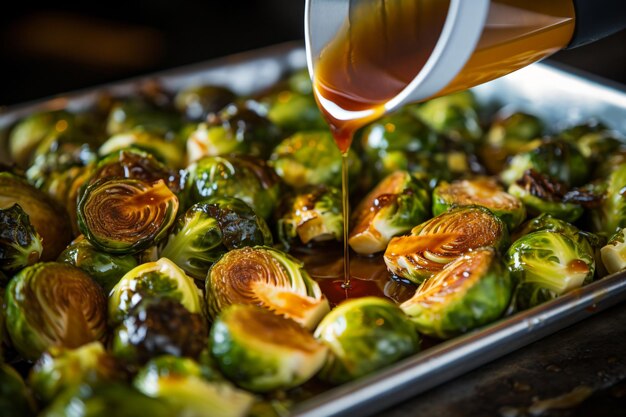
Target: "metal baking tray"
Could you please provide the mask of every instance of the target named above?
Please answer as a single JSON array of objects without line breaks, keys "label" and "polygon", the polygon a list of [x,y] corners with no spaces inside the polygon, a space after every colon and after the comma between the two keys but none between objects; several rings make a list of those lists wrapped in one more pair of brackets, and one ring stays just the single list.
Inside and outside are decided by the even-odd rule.
[{"label": "metal baking tray", "polygon": [[[573,324],[626,299],[626,270],[609,276],[530,310],[513,315],[488,326],[429,348],[368,377],[332,389],[296,406],[291,415],[300,417],[345,416],[367,416],[427,390]],[[506,104],[541,116],[543,120],[557,128],[595,117],[626,136],[626,87],[546,64],[536,64],[474,89],[480,103],[493,108]],[[226,86],[243,95],[249,95],[269,88],[286,74],[306,65],[304,50],[300,44],[290,43],[236,55],[195,65],[67,94],[36,102],[0,109],[0,131],[4,131],[18,119],[36,110],[66,108],[78,110],[91,104],[103,93],[118,95],[132,94],[140,83],[151,80],[157,81],[167,89],[176,90],[189,85],[208,83]],[[8,162],[5,137],[0,136],[0,161]]]}]

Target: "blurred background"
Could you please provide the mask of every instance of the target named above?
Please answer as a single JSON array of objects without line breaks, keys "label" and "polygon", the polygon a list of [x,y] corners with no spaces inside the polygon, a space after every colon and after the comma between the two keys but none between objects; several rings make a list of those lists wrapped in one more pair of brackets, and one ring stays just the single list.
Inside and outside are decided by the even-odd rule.
[{"label": "blurred background", "polygon": [[[9,105],[81,88],[183,65],[282,42],[303,39],[304,0],[233,0],[225,1],[109,0],[105,2],[71,2],[57,1],[38,6],[35,2],[13,2],[10,10],[5,6],[0,18],[0,61],[2,65],[2,86],[0,90],[0,105]],[[552,59],[626,84],[626,30],[611,37],[585,47],[559,53]]]}]

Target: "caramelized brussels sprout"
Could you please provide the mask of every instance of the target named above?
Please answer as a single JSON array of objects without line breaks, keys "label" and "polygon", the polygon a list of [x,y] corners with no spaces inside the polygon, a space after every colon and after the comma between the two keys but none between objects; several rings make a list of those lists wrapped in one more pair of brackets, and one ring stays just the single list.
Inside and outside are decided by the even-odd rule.
[{"label": "caramelized brussels sprout", "polygon": [[614,273],[626,269],[626,229],[619,228],[615,234],[611,237],[606,245],[601,248],[601,259],[608,273]]},{"label": "caramelized brussels sprout", "polygon": [[580,287],[593,279],[595,264],[593,254],[589,249],[589,245],[582,245],[571,237],[562,233],[549,230],[542,230],[525,235],[513,243],[506,254],[506,260],[512,276],[517,283],[515,302],[518,309],[523,310],[537,305]]},{"label": "caramelized brussels sprout", "polygon": [[470,92],[462,92],[456,94],[432,99],[414,108],[416,114],[428,125],[438,133],[444,135],[457,142],[478,142],[481,138],[483,134],[477,112],[474,108],[474,98]]},{"label": "caramelized brussels sprout", "polygon": [[106,132],[110,135],[114,135],[140,129],[149,132],[165,137],[169,139],[180,129],[182,122],[180,117],[175,113],[164,110],[152,104],[145,100],[137,99],[131,99],[122,102],[116,103],[110,111],[106,126]]},{"label": "caramelized brussels sprout", "polygon": [[19,374],[11,367],[5,364],[0,364],[0,415],[10,417],[29,417],[34,415],[35,408],[33,400],[29,391]]},{"label": "caramelized brussels sprout", "polygon": [[626,227],[626,163],[623,163],[612,172],[607,180],[607,188],[606,197],[598,208],[592,210],[592,219],[595,230],[610,235],[616,231],[618,227]]},{"label": "caramelized brussels sprout", "polygon": [[268,247],[248,247],[230,251],[210,268],[206,282],[206,297],[210,316],[215,317],[230,304],[255,304],[294,320],[308,329],[312,329],[329,310],[329,305],[318,285],[308,274],[300,261],[281,251]]},{"label": "caramelized brussels sprout", "polygon": [[43,249],[41,260],[46,261],[55,259],[71,240],[71,225],[64,210],[41,191],[35,188],[19,177],[6,172],[0,172],[0,209],[5,209],[18,204],[28,216],[31,224],[40,236],[43,244]]},{"label": "caramelized brussels sprout", "polygon": [[191,198],[192,202],[199,202],[210,197],[232,197],[239,198],[252,207],[258,215],[266,219],[272,214],[280,195],[280,179],[276,174],[263,160],[242,155],[232,155],[228,156],[205,157],[188,167]]},{"label": "caramelized brussels sprout", "polygon": [[221,110],[229,104],[235,101],[236,96],[232,91],[225,87],[209,85],[187,87],[177,93],[174,99],[174,103],[177,110],[183,114],[188,120],[195,121],[203,121],[210,113],[216,113]]},{"label": "caramelized brussels sprout", "polygon": [[94,247],[109,253],[118,254],[135,253],[157,242],[167,235],[168,230],[175,220],[179,203],[177,198],[168,188],[162,180],[152,184],[140,180],[128,179],[102,179],[89,186],[86,190],[78,205],[78,223],[80,230]]},{"label": "caramelized brussels sprout", "polygon": [[75,240],[59,255],[58,262],[69,264],[79,268],[85,272],[97,283],[102,287],[107,295],[111,290],[126,273],[137,266],[137,260],[131,255],[114,255],[95,249],[82,235]]},{"label": "caramelized brussels sprout", "polygon": [[392,238],[384,255],[384,259],[389,271],[396,275],[407,279],[415,283],[419,283],[442,270],[446,265],[455,260],[467,252],[474,249],[487,246],[501,248],[507,243],[508,237],[507,229],[503,222],[486,208],[477,206],[467,206],[453,209],[437,216],[413,228],[411,235]]},{"label": "caramelized brussels sprout", "polygon": [[18,204],[5,209],[0,209],[0,271],[12,274],[27,266],[34,264],[40,259],[43,249],[41,239],[31,224],[27,215]]},{"label": "caramelized brussels sprout", "polygon": [[[341,175],[342,155],[335,143],[330,132],[326,131],[299,132],[283,140],[275,149],[269,162],[281,178],[289,185],[295,188],[300,188],[310,185],[323,185],[339,187],[341,183]],[[349,174],[350,179],[356,180],[361,168],[361,162],[354,151],[349,150],[348,154]]]},{"label": "caramelized brussels sprout", "polygon": [[278,236],[283,245],[288,248],[297,241],[305,244],[330,240],[341,241],[343,237],[343,225],[341,192],[338,188],[320,185],[307,187],[287,197],[281,202],[277,222]]},{"label": "caramelized brussels sprout", "polygon": [[133,381],[134,387],[147,396],[160,399],[167,403],[177,410],[177,415],[182,415],[190,417],[246,417],[254,399],[253,395],[238,389],[225,382],[218,383],[206,381],[203,377],[201,367],[194,360],[167,355],[149,361],[140,371]]},{"label": "caramelized brussels sprout", "polygon": [[221,371],[239,386],[254,392],[264,392],[295,387],[305,382],[315,375],[324,364],[327,354],[327,348],[315,340],[311,334],[294,321],[275,314],[265,309],[250,305],[232,305],[221,312],[214,322],[210,336],[212,353]]},{"label": "caramelized brussels sprout", "polygon": [[414,226],[424,221],[429,217],[430,193],[428,185],[423,177],[412,175],[406,171],[396,171],[385,178],[364,198],[356,208],[353,215],[353,225],[348,242],[355,252],[368,255],[385,250],[389,242],[393,237],[407,232]]},{"label": "caramelized brussels sprout", "polygon": [[192,313],[202,313],[202,306],[200,293],[193,280],[171,261],[166,258],[162,258],[155,262],[145,263],[134,268],[121,278],[109,294],[109,322],[118,323],[132,311],[142,300],[156,297],[169,298],[179,301],[184,307]]},{"label": "caramelized brussels sprout", "polygon": [[540,144],[545,128],[543,122],[537,117],[533,115],[521,112],[515,112],[508,114],[503,114],[497,115],[490,128],[487,134],[487,145],[502,149],[506,155],[513,155],[531,150]]},{"label": "caramelized brussels sprout", "polygon": [[69,265],[58,263],[39,263],[21,270],[9,283],[6,293],[6,322],[8,333],[14,346],[21,356],[30,360],[37,359],[41,353],[54,346],[74,348],[93,341],[102,340],[106,337],[106,298],[102,289],[86,274],[81,270]]},{"label": "caramelized brussels sprout", "polygon": [[433,190],[433,214],[438,215],[455,206],[480,205],[488,209],[497,216],[512,230],[520,224],[526,217],[526,211],[524,206],[520,200],[513,196],[503,191],[494,180],[486,177],[480,177],[470,180],[461,180],[450,183],[442,182]]},{"label": "caramelized brussels sprout", "polygon": [[170,298],[168,294],[163,297],[155,296],[143,298],[126,316],[114,331],[111,350],[116,357],[129,364],[142,364],[155,357],[164,354],[197,358],[206,346],[208,331],[208,327],[204,317],[199,313],[191,313],[178,299]]},{"label": "caramelized brussels sprout", "polygon": [[329,356],[319,375],[321,379],[336,384],[343,383],[363,376],[385,367],[420,350],[420,339],[412,323],[397,306],[386,300],[376,297],[364,297],[343,302],[324,318],[315,331],[315,337],[329,348]]},{"label": "caramelized brussels sprout", "polygon": [[513,289],[513,284],[508,270],[493,248],[479,248],[471,251],[449,264],[442,270],[422,283],[412,298],[402,303],[400,307],[413,321],[420,332],[437,338],[446,339],[489,323],[499,318],[509,305]]},{"label": "caramelized brussels sprout", "polygon": [[133,130],[120,133],[112,136],[103,144],[99,147],[98,153],[101,157],[124,149],[133,148],[143,150],[151,154],[159,160],[166,163],[170,166],[177,168],[184,166],[184,153],[175,143],[168,141],[161,136],[142,130]]},{"label": "caramelized brussels sprout", "polygon": [[321,130],[327,127],[322,115],[317,106],[313,95],[309,94],[303,94],[292,91],[280,91],[272,101],[269,107],[268,113],[268,117],[271,121],[282,129],[288,132],[309,131]]},{"label": "caramelized brussels sprout", "polygon": [[516,232],[514,238],[518,238],[524,235],[538,231],[547,230],[559,232],[574,238],[580,234],[580,230],[572,224],[546,213],[544,213],[530,220],[522,225]]},{"label": "caramelized brussels sprout", "polygon": [[113,381],[119,378],[123,378],[123,374],[112,357],[106,352],[104,346],[99,342],[93,342],[73,350],[54,347],[42,355],[31,370],[28,379],[29,385],[37,398],[45,404],[50,402],[63,391],[77,386],[84,382],[102,382]]}]

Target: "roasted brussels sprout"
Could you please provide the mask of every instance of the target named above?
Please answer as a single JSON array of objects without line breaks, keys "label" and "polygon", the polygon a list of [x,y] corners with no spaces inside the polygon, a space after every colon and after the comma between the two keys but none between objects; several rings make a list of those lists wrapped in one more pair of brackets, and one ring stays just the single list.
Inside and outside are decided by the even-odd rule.
[{"label": "roasted brussels sprout", "polygon": [[396,171],[385,178],[365,197],[355,209],[352,220],[353,225],[348,242],[350,246],[356,253],[369,255],[385,250],[391,238],[406,232],[416,225],[426,220],[430,213],[430,190],[426,181],[423,177],[411,174],[406,171]]},{"label": "roasted brussels sprout", "polygon": [[175,220],[179,204],[177,197],[173,194],[162,180],[151,184],[140,180],[128,179],[102,179],[89,186],[86,190],[78,205],[78,224],[80,230],[94,247],[109,253],[118,254],[135,253],[148,247],[166,236],[169,228]]},{"label": "roasted brussels sprout", "polygon": [[442,270],[422,283],[412,298],[402,303],[400,307],[413,321],[419,331],[427,335],[444,339],[463,333],[489,323],[499,318],[509,306],[514,286],[507,268],[493,248],[479,248],[471,251],[449,264]]},{"label": "roasted brussels sprout", "polygon": [[106,126],[106,130],[107,134],[112,135],[123,133],[133,130],[142,130],[171,139],[180,128],[182,123],[180,116],[175,113],[162,109],[145,100],[137,99],[132,99],[116,103],[110,111]]},{"label": "roasted brussels sprout", "polygon": [[111,290],[125,274],[137,266],[137,260],[131,255],[113,255],[96,249],[81,235],[59,255],[57,261],[75,266],[87,273],[92,279],[102,287],[107,295]]},{"label": "roasted brussels sprout", "polygon": [[579,287],[593,279],[595,267],[594,257],[588,245],[582,245],[571,237],[565,234],[549,230],[540,230],[526,235],[515,241],[507,251],[506,260],[512,276],[517,283],[515,298],[516,307],[521,310],[535,306]]},{"label": "roasted brussels sprout", "polygon": [[179,300],[170,298],[167,294],[163,297],[156,296],[146,297],[129,312],[113,333],[112,352],[115,356],[128,364],[142,364],[159,355],[166,354],[197,358],[206,346],[208,333],[208,326],[202,314],[190,312]]},{"label": "roasted brussels sprout", "polygon": [[40,236],[43,244],[42,261],[54,260],[71,240],[71,226],[65,211],[41,191],[35,188],[19,177],[6,172],[0,172],[0,209],[5,209],[17,204],[28,216],[31,224]]},{"label": "roasted brussels sprout", "polygon": [[548,230],[562,233],[574,238],[580,235],[580,230],[572,224],[551,215],[544,213],[526,222],[518,229],[513,237],[515,239],[527,234],[543,230]]},{"label": "roasted brussels sprout", "polygon": [[269,107],[268,114],[268,119],[287,132],[308,131],[320,130],[327,127],[322,115],[317,106],[313,95],[309,94],[302,94],[291,91],[280,91],[272,101]]},{"label": "roasted brussels sprout", "polygon": [[438,133],[444,135],[457,142],[477,142],[481,139],[483,134],[478,116],[474,106],[474,98],[470,92],[463,92],[433,99],[413,108],[415,113],[428,125]]},{"label": "roasted brussels sprout", "polygon": [[221,110],[229,104],[235,101],[236,96],[232,91],[225,87],[209,85],[187,87],[177,93],[174,99],[174,104],[178,111],[185,115],[188,120],[195,121],[203,121],[210,113],[216,113]]},{"label": "roasted brussels sprout", "polygon": [[376,371],[420,350],[420,339],[413,324],[396,305],[384,299],[376,297],[364,297],[343,302],[327,315],[316,328],[314,336],[329,348],[329,356],[319,375],[321,379],[336,384],[343,383],[363,376]]},{"label": "roasted brussels sprout", "polygon": [[123,276],[111,291],[109,295],[109,322],[118,323],[132,311],[142,300],[156,297],[169,298],[179,301],[184,307],[192,313],[202,313],[202,308],[200,292],[191,278],[186,275],[180,268],[167,258],[162,258],[155,262],[145,263],[136,267]]},{"label": "roasted brussels sprout", "polygon": [[442,270],[445,266],[467,252],[474,249],[487,246],[502,248],[507,243],[508,237],[507,228],[503,222],[486,208],[477,206],[467,206],[453,209],[437,216],[413,228],[410,235],[392,238],[384,255],[384,259],[389,271],[396,275],[407,279],[415,283],[419,283]]},{"label": "roasted brussels sprout", "polygon": [[19,374],[9,365],[0,363],[0,415],[10,417],[30,417],[34,415],[35,407],[29,391]]},{"label": "roasted brussels sprout", "polygon": [[264,219],[256,215],[251,207],[239,199],[230,197],[214,197],[194,205],[182,216],[178,219],[173,232],[162,251],[160,256],[170,259],[192,277],[201,280],[205,279],[209,268],[220,256],[230,250],[248,246],[267,245],[272,245],[272,235]]},{"label": "roasted brussels sprout", "polygon": [[84,382],[105,382],[123,378],[123,373],[114,360],[105,350],[103,345],[99,342],[93,342],[73,350],[53,347],[42,355],[31,370],[28,380],[30,386],[38,400],[45,404],[51,402],[57,395],[63,391],[77,386]]},{"label": "roasted brussels sprout", "polygon": [[134,387],[145,395],[163,400],[177,410],[177,415],[192,417],[246,417],[254,399],[253,395],[238,389],[225,382],[208,382],[203,377],[201,367],[191,359],[165,355],[152,360],[145,365],[134,379],[133,383]]},{"label": "roasted brussels sprout", "polygon": [[[275,149],[269,161],[274,168],[277,174],[289,185],[295,188],[300,188],[310,185],[323,185],[339,187],[341,183],[341,173],[342,157],[341,152],[335,143],[330,132],[326,131],[299,132],[283,140]],[[355,181],[361,169],[361,162],[354,151],[348,150],[349,177]]]},{"label": "roasted brussels sprout", "polygon": [[537,116],[522,112],[512,112],[514,113],[501,114],[497,115],[490,128],[486,136],[488,145],[503,150],[505,155],[513,155],[531,150],[540,144],[545,128],[543,122]]},{"label": "roasted brussels sprout", "polygon": [[221,312],[215,321],[211,330],[211,351],[221,371],[230,379],[240,386],[250,391],[261,392],[292,388],[305,382],[317,373],[324,364],[327,354],[327,348],[315,340],[311,334],[294,321],[275,314],[265,309],[250,305],[232,305]]},{"label": "roasted brussels sprout", "polygon": [[601,250],[601,258],[606,270],[610,273],[614,273],[626,269],[626,229],[619,228],[615,234],[610,238],[607,244]]},{"label": "roasted brussels sprout", "polygon": [[210,269],[206,281],[206,297],[210,316],[215,317],[230,304],[255,304],[292,319],[308,329],[313,329],[316,325],[329,310],[329,305],[318,285],[308,274],[300,261],[281,251],[268,247],[248,247],[230,251],[220,258]]},{"label": "roasted brussels sprout", "polygon": [[261,159],[240,155],[232,155],[228,156],[204,157],[187,168],[189,173],[188,177],[191,200],[196,203],[210,197],[232,197],[239,198],[252,207],[257,214],[266,219],[272,214],[280,195],[280,179],[272,169]]},{"label": "roasted brussels sprout", "polygon": [[13,345],[22,357],[31,360],[37,359],[41,353],[54,346],[74,348],[93,341],[105,339],[106,333],[106,298],[102,289],[83,271],[70,265],[52,262],[35,264],[20,271],[9,283],[6,293],[6,305],[7,329]]},{"label": "roasted brussels sprout", "polygon": [[161,136],[142,130],[133,130],[116,134],[111,137],[99,147],[98,153],[101,157],[124,149],[133,148],[143,150],[151,154],[156,158],[174,168],[182,167],[184,164],[184,156],[183,152],[178,145],[165,139]]},{"label": "roasted brussels sprout", "polygon": [[526,217],[526,211],[524,206],[520,200],[513,196],[503,191],[493,179],[485,177],[480,177],[470,180],[461,180],[450,183],[442,182],[433,190],[433,214],[438,215],[456,206],[478,205],[488,208],[491,212],[497,216],[512,230],[520,224]]},{"label": "roasted brussels sprout", "polygon": [[27,266],[31,265],[39,261],[43,250],[42,242],[40,237],[30,223],[28,215],[22,209],[18,204],[5,209],[0,208],[0,271],[12,274]]},{"label": "roasted brussels sprout", "polygon": [[611,235],[616,231],[618,227],[626,228],[626,162],[623,163],[611,173],[607,180],[607,187],[606,196],[599,207],[592,210],[592,219],[595,230],[601,232]]},{"label": "roasted brussels sprout", "polygon": [[287,197],[281,202],[278,213],[277,224],[278,237],[283,245],[288,248],[297,241],[306,245],[311,242],[317,242],[333,240],[340,242],[343,238],[343,225],[341,191],[337,188],[320,185],[307,187]]}]

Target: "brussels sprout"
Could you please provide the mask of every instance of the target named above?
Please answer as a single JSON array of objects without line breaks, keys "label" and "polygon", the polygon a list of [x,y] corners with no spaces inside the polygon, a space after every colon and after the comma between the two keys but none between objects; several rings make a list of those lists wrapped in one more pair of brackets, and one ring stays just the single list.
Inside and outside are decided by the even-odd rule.
[{"label": "brussels sprout", "polygon": [[294,194],[288,196],[281,202],[277,222],[278,237],[287,249],[297,240],[304,244],[332,240],[339,241],[343,240],[343,225],[341,191],[334,187],[328,187],[323,186],[311,186],[303,189]]},{"label": "brussels sprout", "polygon": [[192,277],[199,280],[205,280],[209,268],[220,256],[230,250],[247,246],[266,245],[272,245],[272,235],[265,221],[256,215],[251,207],[239,199],[230,197],[214,197],[194,205],[182,216],[178,219],[174,229],[161,253],[163,257],[170,259]]},{"label": "brussels sprout", "polygon": [[59,205],[67,207],[68,203],[70,190],[73,186],[74,183],[88,168],[84,166],[74,166],[65,170],[57,172],[52,172],[46,175],[45,181],[39,188],[47,194]]},{"label": "brussels sprout", "polygon": [[92,279],[102,287],[108,295],[111,290],[126,273],[137,266],[137,261],[132,255],[113,255],[96,249],[81,235],[64,251],[60,254],[57,261],[75,266],[87,273]]},{"label": "brussels sprout", "polygon": [[145,298],[130,311],[114,331],[111,350],[114,355],[128,364],[142,364],[159,355],[166,354],[196,358],[206,346],[208,334],[208,326],[202,314],[190,312],[181,302],[167,296],[161,297],[156,296]]},{"label": "brussels sprout", "polygon": [[209,85],[195,86],[186,88],[178,92],[174,99],[174,103],[177,110],[183,114],[188,120],[195,121],[200,121],[205,119],[209,114],[218,112],[231,103],[235,101],[236,95],[230,90],[224,87]]},{"label": "brussels sprout", "polygon": [[33,415],[35,410],[34,403],[28,389],[19,374],[11,367],[5,364],[0,364],[0,415],[10,417],[29,417]]},{"label": "brussels sprout", "polygon": [[316,341],[310,333],[294,321],[253,305],[232,305],[221,312],[214,322],[210,336],[212,353],[222,372],[230,379],[245,389],[256,392],[267,392],[272,390],[293,388],[305,382],[317,373],[324,364],[327,354],[327,348]]},{"label": "brussels sprout", "polygon": [[503,222],[486,208],[478,206],[468,206],[452,209],[433,218],[413,228],[409,236],[396,237],[391,240],[384,255],[384,259],[389,271],[398,276],[419,284],[426,279],[442,270],[445,266],[467,252],[474,249],[487,246],[501,248],[506,245],[508,238],[507,228]]},{"label": "brussels sprout", "polygon": [[544,230],[548,230],[562,233],[571,237],[575,238],[581,234],[580,230],[572,224],[548,214],[544,213],[530,220],[522,225],[515,233],[514,239],[533,232]]},{"label": "brussels sprout", "polygon": [[623,140],[618,139],[615,133],[608,130],[603,130],[601,131],[588,133],[579,138],[576,144],[582,155],[587,158],[595,161],[593,162],[603,162],[603,157],[609,155],[620,147],[624,145]]},{"label": "brussels sprout", "polygon": [[514,287],[508,270],[493,248],[479,248],[471,251],[449,264],[442,270],[421,284],[412,298],[402,303],[400,307],[413,321],[419,331],[427,335],[444,339],[469,331],[498,319],[508,307]]},{"label": "brussels sprout", "polygon": [[[342,157],[341,152],[334,142],[331,133],[327,131],[299,132],[283,140],[275,149],[269,161],[279,176],[289,185],[295,188],[301,188],[308,185],[323,185],[339,187],[341,183],[341,175]],[[361,163],[354,151],[348,150],[349,178],[356,180],[361,168]]]},{"label": "brussels sprout", "polygon": [[329,305],[318,285],[308,274],[300,261],[281,251],[268,247],[248,247],[229,251],[213,265],[209,271],[206,282],[206,297],[210,316],[215,317],[230,304],[254,304],[268,309],[276,313],[292,319],[311,330],[329,310]]},{"label": "brussels sprout", "polygon": [[192,162],[206,156],[214,156],[230,154],[247,154],[265,159],[269,156],[272,150],[281,138],[279,128],[255,109],[253,101],[243,105],[230,105],[217,115],[211,115],[208,119],[208,123],[202,123],[191,133],[187,140],[188,161]]},{"label": "brussels sprout", "polygon": [[123,133],[133,130],[139,129],[159,135],[168,138],[180,129],[182,122],[180,117],[175,113],[166,111],[155,106],[143,100],[132,99],[124,102],[116,103],[110,112],[106,126],[106,130],[107,134],[112,135]]},{"label": "brussels sprout", "polygon": [[182,415],[190,417],[246,417],[254,399],[253,395],[238,389],[225,382],[220,383],[210,382],[203,379],[201,368],[197,363],[190,359],[166,355],[154,359],[147,363],[134,379],[133,384],[136,389],[148,396],[160,399],[169,404],[177,411],[177,415]]},{"label": "brussels sprout", "polygon": [[626,227],[626,163],[623,163],[611,173],[607,180],[607,190],[606,197],[597,209],[592,210],[592,219],[595,230],[610,235],[616,231],[618,227]]},{"label": "brussels sprout", "polygon": [[501,172],[500,176],[502,180],[506,185],[510,185],[521,179],[528,170],[533,170],[539,173],[553,178],[563,183],[568,186],[577,186],[585,183],[589,176],[588,163],[578,149],[571,143],[560,140],[550,140],[529,151],[518,154],[513,157],[504,171]]},{"label": "brussels sprout", "polygon": [[30,372],[28,382],[36,397],[44,403],[49,403],[60,393],[65,390],[79,385],[84,382],[103,382],[112,381],[123,377],[122,373],[115,361],[105,350],[103,345],[99,342],[93,342],[73,350],[53,347],[49,352],[45,352],[34,365]]},{"label": "brussels sprout", "polygon": [[523,152],[530,151],[540,144],[540,139],[543,135],[545,127],[542,121],[537,117],[533,115],[521,112],[515,112],[508,114],[501,114],[496,117],[491,126],[486,136],[488,145],[494,147],[504,150],[505,155],[514,155]]},{"label": "brussels sprout", "polygon": [[291,91],[282,91],[276,95],[269,106],[268,117],[273,123],[288,132],[319,130],[326,128],[327,126],[313,96],[309,94],[302,94]]},{"label": "brussels sprout", "polygon": [[455,206],[479,205],[485,207],[498,217],[512,230],[520,224],[526,217],[526,211],[524,206],[520,200],[513,196],[503,191],[493,179],[485,177],[480,177],[470,180],[462,180],[451,183],[441,183],[433,190],[433,214],[438,215]]},{"label": "brussels sprout", "polygon": [[608,273],[614,273],[626,269],[626,229],[619,228],[615,234],[609,239],[608,244],[601,249],[601,259]]},{"label": "brussels sprout", "polygon": [[513,243],[506,254],[506,260],[514,280],[518,283],[515,295],[515,302],[518,309],[523,310],[557,297],[567,292],[580,287],[593,279],[595,264],[593,254],[586,245],[582,245],[571,237],[562,233],[549,230],[542,230],[525,235]]},{"label": "brussels sprout", "polygon": [[19,177],[6,172],[0,172],[0,209],[5,209],[18,204],[28,216],[31,224],[40,236],[43,244],[43,252],[40,260],[54,260],[71,240],[71,225],[64,210],[41,191],[35,188]]},{"label": "brussels sprout", "polygon": [[409,231],[412,227],[424,221],[429,217],[430,191],[426,182],[422,177],[414,176],[405,171],[396,171],[385,178],[364,198],[354,211],[353,218],[353,225],[348,242],[355,252],[368,255],[385,250],[391,238]]},{"label": "brussels sprout", "polygon": [[105,156],[114,152],[125,149],[132,148],[143,150],[151,154],[159,160],[166,163],[170,166],[178,168],[184,166],[184,153],[175,143],[168,141],[161,136],[141,130],[136,129],[114,135],[107,140],[98,150],[99,156]]},{"label": "brussels sprout", "polygon": [[376,297],[364,297],[343,302],[324,318],[316,328],[314,336],[329,348],[329,356],[319,375],[320,378],[334,384],[343,383],[363,376],[385,367],[420,350],[420,339],[412,323],[396,305],[384,299]]},{"label": "brussels sprout", "polygon": [[89,186],[86,190],[78,205],[78,224],[80,230],[94,247],[105,252],[116,254],[135,253],[157,242],[166,236],[169,228],[175,220],[179,204],[177,197],[171,192],[162,180],[156,182],[152,184],[139,180],[129,179],[108,179],[104,178]]},{"label": "brussels sprout", "polygon": [[189,175],[188,179],[191,196],[191,200],[195,203],[210,197],[234,197],[242,200],[254,209],[258,215],[266,219],[272,214],[279,198],[281,185],[279,177],[263,160],[242,155],[231,155],[228,156],[205,157],[191,165],[188,169]]},{"label": "brussels sprout", "polygon": [[54,346],[74,348],[93,341],[102,340],[106,337],[106,298],[102,289],[83,271],[70,265],[52,262],[35,264],[20,271],[9,283],[6,293],[6,307],[7,329],[13,345],[22,357],[31,360],[37,359],[41,353]]},{"label": "brussels sprout", "polygon": [[40,258],[43,251],[41,239],[31,224],[28,216],[17,203],[6,209],[0,209],[0,270],[10,274],[14,273],[23,268],[37,262]]},{"label": "brussels sprout", "polygon": [[162,258],[155,262],[145,263],[136,267],[123,276],[111,291],[109,295],[109,322],[118,323],[129,314],[131,310],[143,300],[156,297],[169,298],[179,301],[184,307],[192,313],[202,313],[201,295],[193,280],[189,277],[177,266],[167,258]]}]

